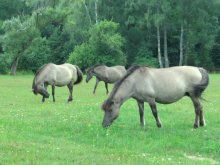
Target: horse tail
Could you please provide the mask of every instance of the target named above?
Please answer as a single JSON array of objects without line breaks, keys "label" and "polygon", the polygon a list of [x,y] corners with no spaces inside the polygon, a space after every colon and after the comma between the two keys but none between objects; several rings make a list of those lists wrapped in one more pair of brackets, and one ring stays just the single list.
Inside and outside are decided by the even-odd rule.
[{"label": "horse tail", "polygon": [[36,75],[33,80],[32,86],[32,90],[36,89],[35,88],[35,83]]},{"label": "horse tail", "polygon": [[199,68],[199,70],[202,76],[202,80],[201,80],[200,84],[194,86],[194,95],[197,97],[202,99],[201,96],[203,92],[207,87],[209,83],[209,76],[207,71],[203,68]]},{"label": "horse tail", "polygon": [[77,70],[77,79],[74,83],[74,84],[78,84],[82,81],[83,77],[83,74],[81,70],[78,66],[75,65],[75,66]]}]

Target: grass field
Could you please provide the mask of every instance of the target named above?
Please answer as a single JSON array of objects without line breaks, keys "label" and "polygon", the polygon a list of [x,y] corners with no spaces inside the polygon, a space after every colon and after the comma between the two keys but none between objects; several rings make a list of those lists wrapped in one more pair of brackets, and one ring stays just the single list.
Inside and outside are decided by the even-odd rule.
[{"label": "grass field", "polygon": [[19,164],[23,165],[30,164],[37,165],[86,164],[90,165],[119,164],[175,164],[220,164],[220,75],[212,74],[210,77],[210,84],[203,96],[207,101],[202,101],[206,122],[206,126],[198,129],[193,129],[194,115],[193,105],[189,99],[185,98],[176,103],[168,105],[158,105],[159,114],[162,124],[162,128],[158,129],[152,114],[147,104],[145,106],[145,110],[146,130],[140,128],[138,109],[135,101],[131,99],[122,106],[119,117],[109,129],[103,129],[101,125],[103,114],[100,107],[106,97],[104,86],[102,83],[98,86],[96,95],[92,94],[93,87],[95,82],[94,80],[88,84],[84,82],[74,87],[74,101],[67,104],[68,92],[67,87],[56,88],[56,103],[53,103],[51,97],[42,105],[40,96],[35,96],[31,91],[33,75],[6,76],[0,75],[0,165],[6,165]]}]

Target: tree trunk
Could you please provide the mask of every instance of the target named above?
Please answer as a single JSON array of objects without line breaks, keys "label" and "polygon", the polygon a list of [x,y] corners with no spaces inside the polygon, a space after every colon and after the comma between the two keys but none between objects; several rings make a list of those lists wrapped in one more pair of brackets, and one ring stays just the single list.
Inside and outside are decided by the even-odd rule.
[{"label": "tree trunk", "polygon": [[11,68],[11,73],[9,74],[14,75],[15,75],[17,70],[17,66],[20,58],[20,56],[17,56],[13,62]]},{"label": "tree trunk", "polygon": [[165,26],[164,31],[164,53],[165,63],[165,67],[169,67],[169,61],[167,49],[167,30]]},{"label": "tree trunk", "polygon": [[190,44],[189,46],[188,36],[188,32],[187,28],[188,30],[188,25],[186,25],[185,29],[184,27],[185,34],[184,32],[185,37],[184,35],[185,39],[184,41],[185,41],[184,53],[185,51],[184,56],[184,65],[188,65],[188,60],[189,48]]},{"label": "tree trunk", "polygon": [[97,4],[98,6],[98,0],[95,0],[95,21],[97,25],[98,21],[98,9]]},{"label": "tree trunk", "polygon": [[180,40],[180,53],[179,66],[182,66],[183,64],[183,34],[184,32],[183,25],[181,25],[181,29]]},{"label": "tree trunk", "polygon": [[161,54],[160,41],[160,29],[158,24],[157,27],[157,34],[158,48],[158,59],[160,68],[163,68],[163,64]]},{"label": "tree trunk", "polygon": [[188,56],[189,48],[189,44],[187,40],[186,39],[186,44],[184,58],[184,65],[188,65]]},{"label": "tree trunk", "polygon": [[92,24],[91,16],[90,16],[88,8],[85,2],[85,0],[83,1],[84,5],[84,6],[86,10],[86,11],[89,21],[89,22],[91,26]]}]

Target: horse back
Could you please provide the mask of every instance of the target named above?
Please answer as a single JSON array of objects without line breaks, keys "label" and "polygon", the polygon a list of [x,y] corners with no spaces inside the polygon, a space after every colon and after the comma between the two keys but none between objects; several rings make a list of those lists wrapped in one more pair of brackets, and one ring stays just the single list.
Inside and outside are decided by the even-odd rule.
[{"label": "horse back", "polygon": [[136,76],[136,89],[137,89],[139,93],[141,93],[147,97],[150,96],[150,97],[154,97],[157,102],[164,103],[171,103],[176,101],[186,95],[186,93],[193,93],[195,89],[195,86],[197,86],[202,83],[203,77],[198,67],[183,66],[181,67],[174,67],[158,69],[150,68],[143,69],[139,71],[139,76]]},{"label": "horse back", "polygon": [[114,83],[120,79],[126,74],[126,70],[124,66],[115,66],[111,67],[108,67],[107,70],[107,74],[108,78],[112,84],[113,83]]}]

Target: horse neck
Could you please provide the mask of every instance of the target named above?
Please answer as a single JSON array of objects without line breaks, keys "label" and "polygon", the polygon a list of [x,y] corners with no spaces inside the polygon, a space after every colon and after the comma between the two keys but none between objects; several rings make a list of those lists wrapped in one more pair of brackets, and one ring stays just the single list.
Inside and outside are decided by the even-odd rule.
[{"label": "horse neck", "polygon": [[42,74],[40,74],[36,76],[34,82],[35,80],[34,84],[35,82],[35,87],[40,87],[44,86],[44,82],[43,79]]},{"label": "horse neck", "polygon": [[133,96],[133,83],[131,81],[127,81],[126,83],[121,84],[117,91],[115,93],[113,97],[114,100],[121,102],[120,104],[122,105],[124,102]]},{"label": "horse neck", "polygon": [[[106,73],[107,69],[105,66],[102,66],[102,71],[100,71],[101,69],[98,71],[98,70],[94,68],[94,70],[93,70],[95,74],[92,74],[102,80],[105,80],[107,77]],[[100,67],[100,66],[99,65],[99,67]]]}]

